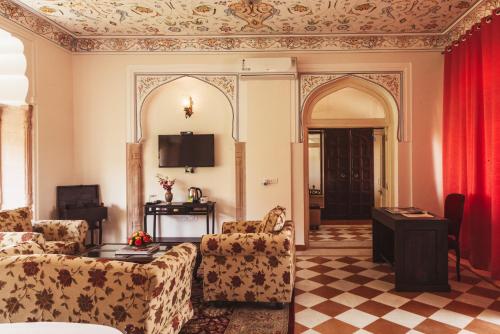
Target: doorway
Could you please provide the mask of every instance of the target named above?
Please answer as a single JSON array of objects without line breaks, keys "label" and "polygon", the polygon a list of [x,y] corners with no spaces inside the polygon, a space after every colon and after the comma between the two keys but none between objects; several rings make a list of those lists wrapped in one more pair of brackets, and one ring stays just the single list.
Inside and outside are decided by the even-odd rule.
[{"label": "doorway", "polygon": [[[367,225],[372,206],[394,206],[397,195],[398,174],[397,145],[397,107],[389,93],[379,86],[368,81],[354,77],[338,79],[317,89],[305,103],[303,116],[304,132],[304,144],[305,196],[306,213],[305,218],[305,239],[307,248],[314,239],[310,237],[310,231],[315,231],[315,213],[320,212],[319,219],[321,223],[321,214],[330,221],[350,226],[357,223]],[[314,173],[310,158],[315,155],[319,156],[324,160],[316,172],[321,175],[315,185],[308,176]],[[314,136],[320,136],[322,153],[312,153],[311,142],[318,141]],[[328,146],[338,147],[331,153],[327,153],[324,147],[328,142]],[[326,172],[327,164],[339,167],[330,173]],[[331,184],[338,186],[331,191],[326,187]],[[360,231],[358,235],[365,233]]]}]

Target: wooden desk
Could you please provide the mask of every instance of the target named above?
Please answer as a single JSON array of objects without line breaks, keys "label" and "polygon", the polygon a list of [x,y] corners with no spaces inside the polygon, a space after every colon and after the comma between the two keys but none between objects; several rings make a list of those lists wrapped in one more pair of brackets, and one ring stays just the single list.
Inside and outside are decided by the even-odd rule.
[{"label": "wooden desk", "polygon": [[153,240],[157,241],[156,230],[157,217],[159,221],[161,215],[201,215],[206,217],[206,230],[208,235],[210,232],[209,225],[211,217],[212,223],[212,233],[214,233],[215,227],[215,202],[202,203],[182,202],[175,202],[168,204],[163,202],[155,204],[151,203],[146,203],[144,207],[144,224],[143,228],[146,233],[147,231],[147,216],[153,216]]},{"label": "wooden desk", "polygon": [[432,218],[408,218],[398,214],[392,214],[381,208],[372,208],[373,234],[373,262],[380,262],[386,261],[393,265],[395,273],[395,291],[451,291],[448,282],[448,252],[447,241],[448,223],[447,219],[436,216]]}]

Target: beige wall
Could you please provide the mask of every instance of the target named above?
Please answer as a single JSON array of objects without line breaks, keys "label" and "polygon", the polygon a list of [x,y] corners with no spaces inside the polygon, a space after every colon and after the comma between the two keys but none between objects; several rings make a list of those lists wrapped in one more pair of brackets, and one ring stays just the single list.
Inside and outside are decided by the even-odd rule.
[{"label": "beige wall", "polygon": [[[164,191],[157,182],[156,177],[158,173],[177,180],[173,188],[174,201],[179,202],[187,201],[187,190],[191,185],[202,189],[203,195],[216,202],[217,221],[234,220],[235,212],[235,185],[234,181],[235,169],[235,152],[234,141],[231,135],[232,129],[232,114],[231,107],[226,97],[216,88],[197,79],[185,77],[160,87],[148,97],[143,109],[143,152],[145,197],[146,201],[150,195],[157,195],[158,199],[164,200]],[[158,135],[178,134],[182,131],[191,131],[195,134],[214,134],[215,167],[196,168],[194,174],[185,173],[184,168],[158,168]],[[205,217],[174,216],[161,218],[162,223],[159,236],[172,237],[195,237],[206,233]],[[182,99],[192,96],[194,103],[194,113],[191,118],[185,118],[182,103]]]},{"label": "beige wall", "polygon": [[28,96],[28,102],[34,104],[34,143],[34,180],[35,216],[39,218],[47,218],[55,216],[56,186],[70,184],[77,181],[73,168],[73,126],[72,55],[65,50],[44,39],[26,31],[0,17],[0,28],[8,31],[23,41],[28,65],[27,74],[30,84],[30,90]]},{"label": "beige wall", "polygon": [[[291,144],[290,140],[291,134],[291,89],[292,81],[287,79],[252,79],[247,82],[246,91],[242,92],[247,98],[247,114],[246,131],[247,135],[246,154],[246,207],[247,219],[254,220],[260,220],[273,206],[280,205],[288,209],[287,217],[290,218],[292,196],[291,175]],[[267,185],[263,185],[264,179],[272,181]]]}]

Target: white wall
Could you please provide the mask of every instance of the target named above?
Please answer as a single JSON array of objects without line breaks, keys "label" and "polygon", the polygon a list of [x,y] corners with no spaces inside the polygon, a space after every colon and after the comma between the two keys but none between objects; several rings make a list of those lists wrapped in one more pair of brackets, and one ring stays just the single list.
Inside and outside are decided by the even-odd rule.
[{"label": "white wall", "polygon": [[[158,183],[156,177],[158,173],[176,179],[173,191],[175,203],[187,201],[187,189],[192,186],[201,188],[204,196],[208,196],[210,200],[216,202],[217,222],[234,220],[235,212],[235,184],[234,180],[235,170],[235,154],[234,141],[231,135],[232,131],[232,113],[230,104],[224,95],[216,88],[195,78],[184,77],[161,87],[154,91],[148,98],[143,109],[143,136],[144,197],[147,201],[150,195],[157,195],[159,199],[164,200],[164,191]],[[194,174],[185,173],[184,168],[158,168],[158,135],[178,134],[182,131],[191,131],[195,134],[214,134],[215,167],[196,168]],[[194,237],[206,234],[205,217],[187,216],[163,216],[161,220],[160,232],[157,236],[170,237]],[[182,100],[191,95],[194,101],[194,114],[189,118],[185,118],[182,104]],[[152,223],[147,230],[152,232]],[[216,227],[216,232],[221,230]]]},{"label": "white wall", "polygon": [[0,28],[8,31],[23,41],[28,65],[27,71],[30,87],[27,102],[34,104],[34,174],[35,217],[42,219],[55,217],[56,186],[71,184],[77,180],[73,167],[73,125],[72,54],[45,39],[31,33],[0,17]]}]

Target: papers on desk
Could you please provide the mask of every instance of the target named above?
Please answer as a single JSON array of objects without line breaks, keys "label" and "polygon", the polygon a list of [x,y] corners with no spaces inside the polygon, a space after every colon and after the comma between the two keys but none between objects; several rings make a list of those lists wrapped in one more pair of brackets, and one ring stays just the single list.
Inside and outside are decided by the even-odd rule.
[{"label": "papers on desk", "polygon": [[402,213],[401,215],[408,218],[431,218],[435,217],[431,214],[424,212],[422,213]]}]

